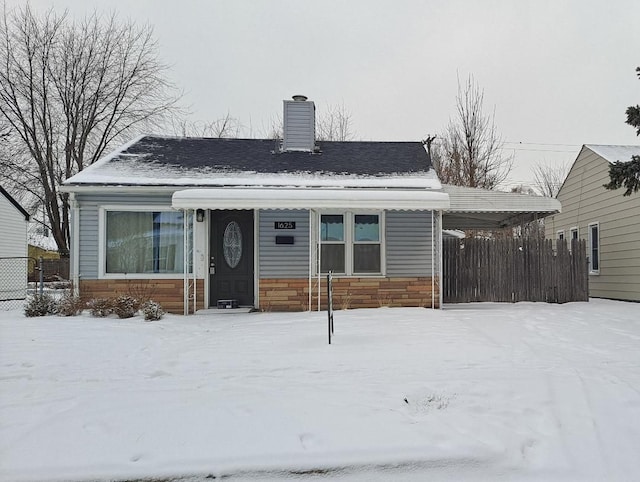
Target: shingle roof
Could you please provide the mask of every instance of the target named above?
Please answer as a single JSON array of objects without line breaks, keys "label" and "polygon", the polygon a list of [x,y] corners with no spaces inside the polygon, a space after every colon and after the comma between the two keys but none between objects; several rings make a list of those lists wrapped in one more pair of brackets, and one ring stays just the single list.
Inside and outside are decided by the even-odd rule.
[{"label": "shingle roof", "polygon": [[314,152],[289,151],[283,153],[279,148],[279,142],[274,140],[243,139],[190,138],[143,136],[122,147],[64,182],[65,186],[139,186],[233,186],[244,185],[318,187],[324,186],[432,188],[440,189],[440,184],[422,142],[343,142],[319,141]]},{"label": "shingle roof", "polygon": [[[300,151],[280,152],[279,141],[254,139],[180,138],[174,137],[144,136],[112,154],[87,170],[93,179],[101,170],[106,171],[107,167],[112,171],[135,164],[151,166],[156,174],[164,168],[171,172],[178,168],[184,171],[201,171],[205,169],[208,174],[223,173],[294,174],[298,173],[317,176],[346,175],[372,177],[396,174],[419,174],[427,172],[431,167],[431,161],[421,142],[343,142],[323,141],[317,142],[318,151],[313,153]],[[82,172],[69,183],[84,182]]]},{"label": "shingle roof", "polygon": [[254,139],[176,138],[145,136],[120,154],[113,157],[111,162],[125,162],[135,155],[156,163],[189,168],[218,168],[225,171],[253,171],[261,173],[293,173],[297,172],[368,175],[375,175],[397,173],[415,173],[429,170],[431,162],[421,142],[344,142],[320,141],[316,143],[319,148],[317,153],[295,151],[289,152],[279,152],[279,141]]}]

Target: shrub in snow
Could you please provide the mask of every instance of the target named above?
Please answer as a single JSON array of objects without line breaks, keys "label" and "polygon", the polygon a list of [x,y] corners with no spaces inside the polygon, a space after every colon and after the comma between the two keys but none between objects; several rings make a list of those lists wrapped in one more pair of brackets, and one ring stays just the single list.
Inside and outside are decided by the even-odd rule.
[{"label": "shrub in snow", "polygon": [[155,321],[161,319],[165,312],[164,311],[159,303],[153,300],[149,300],[144,303],[141,308],[143,312],[145,321]]},{"label": "shrub in snow", "polygon": [[82,312],[86,305],[79,297],[71,294],[66,294],[68,295],[63,296],[58,303],[57,310],[57,314],[60,316],[76,316]]},{"label": "shrub in snow", "polygon": [[37,295],[30,296],[25,306],[24,310],[25,316],[29,317],[44,316],[57,313],[57,305],[55,300],[50,294],[35,294]]},{"label": "shrub in snow", "polygon": [[148,281],[146,282],[131,282],[131,280],[127,280],[127,289],[126,294],[131,297],[139,301],[138,309],[141,309],[143,303],[152,299],[155,294],[156,290],[156,284]]},{"label": "shrub in snow", "polygon": [[101,298],[94,298],[89,301],[87,305],[90,311],[90,314],[95,317],[105,317],[109,315],[113,312],[113,302],[111,299]]},{"label": "shrub in snow", "polygon": [[139,309],[139,305],[138,301],[134,298],[130,296],[124,295],[120,295],[113,300],[113,311],[120,319],[129,318],[135,316]]}]

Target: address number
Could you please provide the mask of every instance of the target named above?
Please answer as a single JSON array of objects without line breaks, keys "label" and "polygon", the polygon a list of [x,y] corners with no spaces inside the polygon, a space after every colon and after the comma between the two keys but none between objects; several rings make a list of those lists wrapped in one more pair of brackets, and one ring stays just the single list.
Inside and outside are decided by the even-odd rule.
[{"label": "address number", "polygon": [[274,224],[275,229],[296,229],[296,224],[295,222],[287,221],[276,221]]}]

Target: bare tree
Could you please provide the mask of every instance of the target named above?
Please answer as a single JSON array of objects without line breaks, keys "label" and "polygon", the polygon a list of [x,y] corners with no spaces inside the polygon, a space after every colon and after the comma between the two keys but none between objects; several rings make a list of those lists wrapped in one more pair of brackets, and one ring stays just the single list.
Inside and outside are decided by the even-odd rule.
[{"label": "bare tree", "polygon": [[458,82],[458,94],[456,98],[456,114],[439,137],[439,143],[434,143],[431,153],[435,168],[442,182],[454,185],[493,189],[506,179],[512,167],[512,157],[503,154],[503,141],[496,128],[493,115],[489,116],[484,113],[484,92],[478,86],[473,77],[471,75],[463,87]]},{"label": "bare tree", "polygon": [[533,167],[534,181],[534,186],[537,192],[543,196],[555,198],[557,195],[568,173],[569,167],[568,163],[552,164],[542,164],[540,163]]},{"label": "bare tree", "polygon": [[347,109],[344,104],[335,104],[328,106],[324,112],[319,115],[316,127],[316,138],[320,141],[349,141],[355,138],[352,125],[353,123],[351,114]]},{"label": "bare tree", "polygon": [[[316,140],[321,141],[349,141],[354,139],[356,135],[353,129],[353,122],[352,115],[343,104],[330,105],[324,110],[318,113],[316,121]],[[263,137],[270,139],[283,139],[283,117],[279,115],[271,119],[267,127],[262,129]]]},{"label": "bare tree", "polygon": [[278,140],[282,140],[284,135],[283,130],[283,119],[281,115],[277,115],[275,118],[273,117],[270,119],[268,127],[265,130],[263,127],[264,137],[268,139]]},{"label": "bare tree", "polygon": [[72,21],[65,13],[58,15],[52,9],[43,15],[36,15],[28,4],[23,8],[10,11],[4,6],[0,29],[0,116],[8,126],[12,144],[18,153],[0,173],[0,177],[15,189],[27,191],[44,207],[51,231],[62,255],[68,254],[69,238],[69,204],[67,194],[59,192],[60,183],[102,157],[108,147],[136,129],[151,129],[176,107],[177,97],[172,86],[164,77],[167,67],[158,60],[152,27],[138,27],[130,22],[120,22],[115,15],[104,18],[95,13],[81,21]]},{"label": "bare tree", "polygon": [[228,112],[226,115],[216,120],[207,122],[191,121],[184,119],[176,120],[172,120],[172,128],[175,134],[180,136],[218,138],[236,138],[240,137],[243,131],[243,127],[239,119],[233,116]]}]

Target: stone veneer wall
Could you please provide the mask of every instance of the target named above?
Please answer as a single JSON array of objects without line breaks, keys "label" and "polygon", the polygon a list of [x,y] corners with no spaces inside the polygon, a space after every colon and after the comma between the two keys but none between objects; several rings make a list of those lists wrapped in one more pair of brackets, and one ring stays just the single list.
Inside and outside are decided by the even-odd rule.
[{"label": "stone veneer wall", "polygon": [[[431,277],[376,278],[372,277],[333,277],[334,309],[392,307],[432,307],[432,288]],[[309,283],[307,278],[302,279],[260,279],[259,290],[260,309],[264,311],[303,311],[308,309],[309,299]],[[326,310],[326,276],[322,276],[321,290],[321,308]],[[313,278],[312,283],[312,307],[317,308],[317,278]],[[439,307],[438,294],[438,286],[435,285],[435,306]]]},{"label": "stone veneer wall", "polygon": [[[184,314],[183,301],[183,279],[104,279],[102,280],[81,280],[79,288],[80,295],[83,300],[87,301],[93,298],[108,298],[120,295],[146,296],[160,303],[166,312]],[[204,280],[197,279],[197,309],[204,309]]]},{"label": "stone veneer wall", "polygon": [[[384,278],[380,277],[335,277],[333,281],[334,295],[334,309],[392,307],[431,307],[431,277]],[[112,279],[104,280],[80,280],[80,296],[85,300],[113,297],[123,294],[133,294],[146,295],[159,302],[168,313],[183,314],[183,279],[134,279],[128,280]],[[306,311],[308,307],[308,278],[296,279],[261,279],[259,285],[260,309],[264,311]],[[198,309],[204,309],[204,280],[198,278],[197,286]],[[321,289],[321,308],[326,310],[326,276],[322,276]],[[317,308],[317,277],[312,282],[312,307]],[[438,286],[436,286],[436,307],[438,307]]]}]

